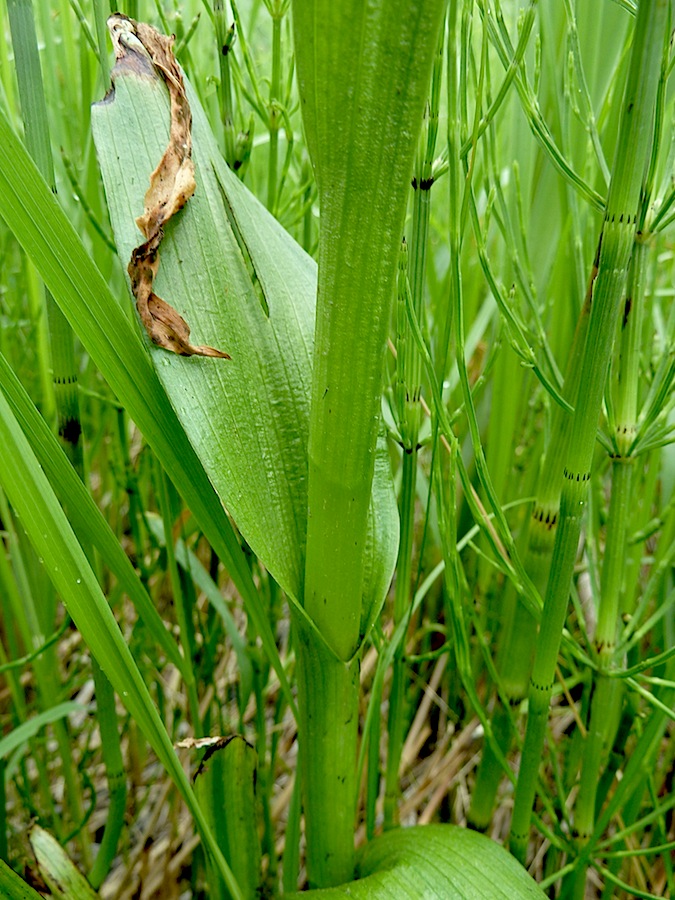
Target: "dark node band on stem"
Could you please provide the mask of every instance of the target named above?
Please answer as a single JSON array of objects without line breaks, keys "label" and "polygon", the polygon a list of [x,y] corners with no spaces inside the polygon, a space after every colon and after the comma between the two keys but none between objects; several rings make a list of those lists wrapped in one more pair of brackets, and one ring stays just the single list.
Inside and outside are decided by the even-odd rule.
[{"label": "dark node band on stem", "polygon": [[553,513],[542,509],[535,509],[533,512],[533,519],[537,522],[545,526],[550,530],[557,524],[557,513]]},{"label": "dark node band on stem", "polygon": [[420,189],[421,190],[430,190],[430,189],[434,183],[434,179],[433,176],[426,178],[419,179],[419,181],[416,176],[411,179],[411,184],[414,190]]},{"label": "dark node band on stem", "polygon": [[611,216],[607,215],[606,218],[606,223],[617,224],[624,224],[629,226],[633,226],[637,224],[637,216],[634,214],[619,213],[618,218],[615,212]]},{"label": "dark node band on stem", "polygon": [[591,472],[581,473],[576,473],[570,472],[565,466],[564,471],[564,477],[569,481],[580,483],[584,483],[589,481],[591,476]]},{"label": "dark node band on stem", "polygon": [[73,418],[68,418],[59,426],[59,435],[64,442],[73,446],[77,445],[80,439],[82,429],[79,419]]}]

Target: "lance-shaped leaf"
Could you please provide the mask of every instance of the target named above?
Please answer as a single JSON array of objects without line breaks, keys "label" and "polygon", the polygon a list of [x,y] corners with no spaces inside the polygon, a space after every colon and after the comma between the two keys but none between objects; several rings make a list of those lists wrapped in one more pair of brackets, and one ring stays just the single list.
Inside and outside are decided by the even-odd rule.
[{"label": "lance-shaped leaf", "polygon": [[[317,266],[226,167],[194,91],[185,83],[192,114],[192,149],[196,186],[195,194],[164,228],[160,262],[153,288],[189,323],[196,343],[222,348],[232,360],[181,357],[150,345],[154,365],[182,424],[212,482],[254,552],[292,599],[302,600],[307,504],[307,448]],[[125,266],[143,238],[135,221],[142,214],[149,177],[166,150],[171,130],[171,110],[168,89],[142,44],[126,42],[113,73],[113,90],[92,110],[92,125],[119,255]],[[395,557],[396,512],[388,464],[379,466],[371,507],[367,597],[378,602],[384,597]],[[365,605],[364,621],[372,604]]]}]

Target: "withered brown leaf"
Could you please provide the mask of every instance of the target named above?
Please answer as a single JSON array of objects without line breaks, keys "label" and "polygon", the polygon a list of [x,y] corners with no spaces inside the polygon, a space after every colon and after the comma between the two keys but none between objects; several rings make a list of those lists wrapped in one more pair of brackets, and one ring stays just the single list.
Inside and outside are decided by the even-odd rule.
[{"label": "withered brown leaf", "polygon": [[174,36],[167,37],[145,23],[137,22],[119,13],[107,19],[117,60],[122,59],[130,53],[142,54],[149,58],[168,89],[170,97],[170,136],[165,152],[150,177],[150,184],[144,199],[144,212],[135,222],[147,240],[133,250],[128,267],[132,290],[141,322],[154,343],[172,352],[186,356],[197,355],[230,359],[230,355],[213,347],[190,344],[190,327],[176,310],[152,291],[159,266],[159,248],[164,235],[164,225],[183,208],[196,189],[192,151],[192,117],[181,72],[173,52]]}]

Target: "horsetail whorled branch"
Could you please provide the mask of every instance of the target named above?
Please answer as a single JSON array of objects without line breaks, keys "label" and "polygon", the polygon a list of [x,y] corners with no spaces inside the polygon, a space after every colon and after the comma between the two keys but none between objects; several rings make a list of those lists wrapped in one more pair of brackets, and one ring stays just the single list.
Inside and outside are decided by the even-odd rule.
[{"label": "horsetail whorled branch", "polygon": [[624,95],[617,149],[601,236],[598,272],[593,289],[591,315],[565,468],[558,527],[529,692],[529,714],[511,827],[511,850],[518,859],[525,860],[531,813],[534,799],[558,652],[574,566],[589,482],[597,427],[618,314],[635,235],[643,172],[649,160],[653,133],[654,108],[665,32],[669,22],[669,0],[642,0],[638,10],[628,79]]}]

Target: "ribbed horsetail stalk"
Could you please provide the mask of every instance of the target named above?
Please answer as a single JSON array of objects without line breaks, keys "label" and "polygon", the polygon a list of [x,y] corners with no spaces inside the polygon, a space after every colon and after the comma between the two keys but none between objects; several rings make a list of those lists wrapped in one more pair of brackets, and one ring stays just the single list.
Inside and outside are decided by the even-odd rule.
[{"label": "ribbed horsetail stalk", "polygon": [[[403,240],[399,261],[397,300],[397,318],[396,403],[401,445],[403,450],[401,488],[399,498],[400,534],[394,603],[394,621],[397,625],[405,616],[409,607],[418,449],[417,445],[421,418],[421,364],[417,350],[409,334],[409,326],[405,308],[408,273],[408,244]],[[398,823],[399,773],[404,732],[404,705],[406,685],[404,653],[405,640],[398,647],[393,661],[392,680],[389,699],[387,761],[385,777],[384,812],[385,827],[389,828]],[[416,240],[422,194],[428,194],[428,188],[420,189],[418,184],[414,198],[414,247],[424,258],[427,234],[423,235],[421,245]],[[420,299],[413,294],[413,304]]]},{"label": "ribbed horsetail stalk", "polygon": [[[8,10],[15,56],[17,75],[25,132],[26,146],[52,191],[56,191],[48,122],[31,0],[8,0]],[[76,469],[82,470],[81,426],[80,422],[76,367],[72,332],[64,316],[48,291],[43,289],[48,322],[54,397],[57,416],[57,431],[61,445]]]},{"label": "ribbed horsetail stalk", "polygon": [[235,24],[227,25],[225,0],[214,0],[213,7],[215,33],[218,46],[218,54],[220,82],[218,88],[219,111],[223,132],[224,156],[229,165],[236,170],[235,161],[235,133],[233,103],[233,91],[230,54],[235,40]]},{"label": "ribbed horsetail stalk", "polygon": [[[557,529],[561,479],[566,452],[570,413],[559,404],[554,406],[551,435],[537,483],[536,498],[529,518],[523,564],[538,591],[544,596]],[[496,668],[500,674],[503,696],[497,696],[493,717],[494,736],[505,755],[508,751],[512,738],[511,716],[504,704],[504,699],[513,708],[517,707],[527,694],[531,670],[536,622],[532,614],[517,596],[513,585],[510,581],[505,587],[505,620],[496,660]],[[473,827],[479,830],[487,830],[502,773],[490,744],[485,741],[468,817]],[[597,272],[597,257],[591,275],[588,292],[577,323],[564,380],[562,397],[571,404],[576,396],[581,368],[581,359],[588,329],[592,288]]]},{"label": "ribbed horsetail stalk", "polygon": [[[644,315],[645,293],[645,273],[648,248],[642,237],[645,209],[649,204],[642,202],[643,215],[638,223],[638,233],[630,263],[621,319],[620,345],[616,367],[610,388],[615,392],[611,473],[612,484],[594,646],[597,671],[592,673],[593,685],[589,723],[582,757],[581,776],[574,814],[574,832],[578,850],[577,867],[570,877],[570,897],[584,899],[588,858],[594,847],[591,840],[596,823],[596,811],[611,783],[602,778],[619,722],[625,682],[611,675],[621,663],[621,653],[617,654],[617,640],[623,611],[621,605],[634,474],[639,453],[633,453],[638,429],[638,385],[640,369],[640,340]],[[606,789],[599,793],[601,782]]]},{"label": "ribbed horsetail stalk", "polygon": [[[399,264],[397,300],[397,408],[401,445],[403,450],[401,491],[399,497],[400,537],[394,603],[394,625],[398,624],[409,612],[411,601],[411,575],[420,424],[422,416],[421,399],[422,362],[411,335],[406,308],[406,282],[409,270],[412,301],[418,321],[423,321],[425,280],[431,201],[432,173],[438,130],[443,54],[442,38],[434,62],[430,96],[420,137],[412,181],[413,193],[412,233],[409,254],[406,243],[402,246]],[[398,823],[399,773],[405,729],[405,640],[399,646],[394,657],[388,719],[388,748],[384,803],[384,824],[386,828]]]},{"label": "ribbed horsetail stalk", "polygon": [[267,207],[274,213],[277,207],[279,191],[279,173],[278,169],[279,143],[279,131],[282,118],[281,112],[282,82],[282,72],[281,35],[283,18],[289,8],[290,0],[278,0],[267,5],[271,15],[273,28],[272,45],[272,71],[268,109],[269,151],[268,164],[268,188]]},{"label": "ribbed horsetail stalk", "polygon": [[564,471],[558,526],[530,686],[528,722],[516,791],[510,838],[511,851],[521,861],[525,860],[532,811],[557,659],[588,489],[597,428],[618,315],[635,236],[643,175],[650,158],[655,104],[665,31],[669,21],[669,0],[642,0],[638,8],[628,78],[622,104],[618,142],[601,236],[597,275],[592,290],[590,319]]}]

